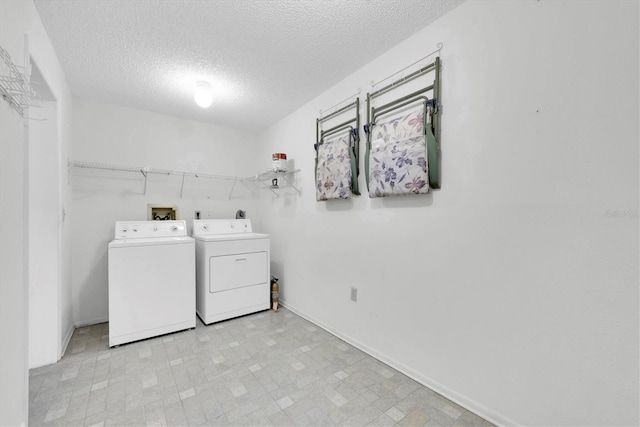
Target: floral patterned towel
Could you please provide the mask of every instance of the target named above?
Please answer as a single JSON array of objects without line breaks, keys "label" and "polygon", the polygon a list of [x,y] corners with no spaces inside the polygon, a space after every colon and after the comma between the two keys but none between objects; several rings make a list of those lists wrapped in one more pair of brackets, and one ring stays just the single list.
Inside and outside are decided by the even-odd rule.
[{"label": "floral patterned towel", "polygon": [[351,197],[352,193],[351,189],[352,175],[350,157],[350,133],[323,142],[318,147],[316,174],[316,197],[317,201],[322,201],[330,199],[347,199]]},{"label": "floral patterned towel", "polygon": [[429,187],[426,140],[423,129],[424,123],[424,115],[421,109],[374,126],[369,160],[369,194],[370,198],[401,195],[429,193]]},{"label": "floral patterned towel", "polygon": [[420,137],[424,136],[424,113],[422,107],[401,116],[397,116],[380,123],[376,123],[372,130],[372,141],[379,139],[383,139],[386,144],[392,144],[399,141],[405,141],[416,137]]}]

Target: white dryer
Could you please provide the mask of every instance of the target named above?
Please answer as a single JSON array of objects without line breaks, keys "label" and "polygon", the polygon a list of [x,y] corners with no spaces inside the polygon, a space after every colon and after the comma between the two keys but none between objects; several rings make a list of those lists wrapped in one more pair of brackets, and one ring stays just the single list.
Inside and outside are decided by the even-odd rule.
[{"label": "white dryer", "polygon": [[224,220],[194,220],[193,236],[196,240],[196,312],[205,324],[209,324],[220,321],[270,308],[270,235],[252,232],[250,219],[226,219]]},{"label": "white dryer", "polygon": [[136,222],[118,221],[115,228],[115,238],[108,246],[109,320],[109,347],[142,339],[196,327],[195,308],[195,240],[187,235],[186,221],[181,221],[140,221]]}]

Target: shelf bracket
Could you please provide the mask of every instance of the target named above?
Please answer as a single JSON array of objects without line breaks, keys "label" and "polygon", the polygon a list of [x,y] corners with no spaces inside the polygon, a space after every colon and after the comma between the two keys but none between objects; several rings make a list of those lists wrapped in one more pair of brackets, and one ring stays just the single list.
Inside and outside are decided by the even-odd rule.
[{"label": "shelf bracket", "polygon": [[185,174],[183,171],[182,176],[181,184],[180,195],[181,200],[183,196],[184,183],[185,179]]},{"label": "shelf bracket", "polygon": [[237,180],[237,177],[234,177],[230,192],[229,193],[228,200],[230,200],[233,192],[234,191]]},{"label": "shelf bracket", "polygon": [[292,174],[289,176],[285,175],[283,175],[281,179],[283,179],[285,182],[286,186],[289,186],[295,190],[298,195],[302,195],[300,191],[295,185],[292,181],[291,179],[295,180],[295,176],[296,175]]},{"label": "shelf bracket", "polygon": [[301,195],[301,193],[299,189],[292,183],[287,180],[287,184],[291,186],[297,193],[299,195]]},{"label": "shelf bracket", "polygon": [[148,172],[148,168],[141,168],[140,171],[144,177],[145,178],[144,185],[143,194],[146,195],[147,184]]}]

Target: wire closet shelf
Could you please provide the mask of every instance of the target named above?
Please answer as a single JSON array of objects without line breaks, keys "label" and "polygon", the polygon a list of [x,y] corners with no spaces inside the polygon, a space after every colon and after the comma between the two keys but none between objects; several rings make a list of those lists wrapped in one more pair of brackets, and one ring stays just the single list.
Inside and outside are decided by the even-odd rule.
[{"label": "wire closet shelf", "polygon": [[16,110],[21,116],[25,117],[25,110],[29,107],[42,107],[43,103],[31,85],[28,76],[20,71],[18,66],[13,63],[9,54],[5,49],[0,46],[0,94],[4,100],[8,102],[12,108]]},{"label": "wire closet shelf", "polygon": [[[248,177],[223,175],[167,169],[136,166],[130,166],[104,163],[81,161],[68,161],[69,173],[69,180],[71,177],[71,170],[74,168],[99,170],[115,172],[122,172],[136,174],[141,174],[144,178],[144,189],[143,193],[146,194],[147,186],[147,180],[150,175],[159,175],[180,177],[181,181],[180,196],[182,198],[185,184],[185,178],[190,177],[198,179],[202,179],[223,180],[231,182],[231,188],[229,194],[230,198],[235,188],[237,182],[245,183],[250,182],[259,184],[263,187],[267,187],[262,182],[276,178],[285,178],[299,171],[275,172],[269,171]],[[299,190],[292,185],[292,186],[299,194]]]}]

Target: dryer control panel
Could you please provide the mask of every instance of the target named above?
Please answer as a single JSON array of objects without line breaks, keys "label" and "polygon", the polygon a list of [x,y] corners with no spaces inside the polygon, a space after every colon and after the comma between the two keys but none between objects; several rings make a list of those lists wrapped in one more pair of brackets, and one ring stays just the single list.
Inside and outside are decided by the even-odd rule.
[{"label": "dryer control panel", "polygon": [[193,236],[209,235],[230,234],[251,233],[252,231],[251,223],[249,219],[222,219],[218,220],[194,220]]},{"label": "dryer control panel", "polygon": [[186,220],[172,220],[170,221],[117,221],[115,227],[115,239],[145,238],[183,236],[187,236]]}]

